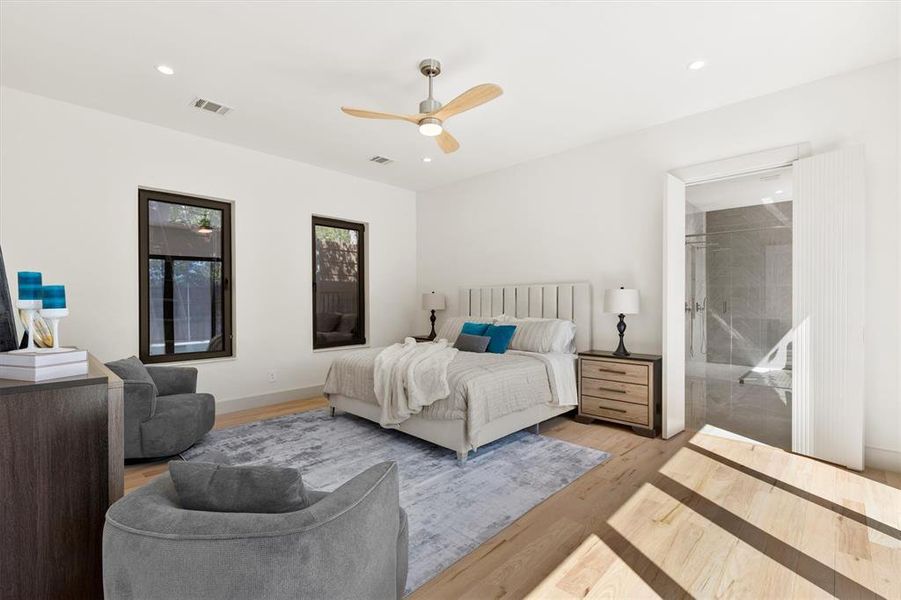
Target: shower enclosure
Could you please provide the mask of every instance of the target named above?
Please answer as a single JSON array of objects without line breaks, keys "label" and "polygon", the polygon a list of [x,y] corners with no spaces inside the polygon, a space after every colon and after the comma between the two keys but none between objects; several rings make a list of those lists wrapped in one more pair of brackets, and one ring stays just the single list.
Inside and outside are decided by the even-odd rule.
[{"label": "shower enclosure", "polygon": [[698,208],[686,215],[685,259],[686,263],[685,333],[686,347],[686,414],[688,426],[694,428],[710,425],[774,446],[791,449],[792,215],[791,201],[774,202],[765,197],[758,204],[713,210]]}]

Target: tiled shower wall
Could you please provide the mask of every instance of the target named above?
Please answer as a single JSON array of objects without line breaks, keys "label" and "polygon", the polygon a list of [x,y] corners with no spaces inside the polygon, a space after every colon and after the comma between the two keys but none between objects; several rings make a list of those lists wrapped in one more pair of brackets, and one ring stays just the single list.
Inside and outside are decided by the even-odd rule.
[{"label": "tiled shower wall", "polygon": [[761,362],[791,328],[792,318],[792,208],[791,201],[706,212],[706,225],[708,245],[706,252],[707,296],[707,362],[753,366]]}]

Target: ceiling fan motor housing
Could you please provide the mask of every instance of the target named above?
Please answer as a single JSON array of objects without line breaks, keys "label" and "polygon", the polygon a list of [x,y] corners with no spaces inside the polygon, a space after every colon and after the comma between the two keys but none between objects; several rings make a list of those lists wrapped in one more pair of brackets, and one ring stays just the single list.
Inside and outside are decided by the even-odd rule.
[{"label": "ceiling fan motor housing", "polygon": [[442,104],[438,101],[430,97],[420,102],[419,106],[419,110],[420,114],[426,114],[434,112],[441,108]]}]

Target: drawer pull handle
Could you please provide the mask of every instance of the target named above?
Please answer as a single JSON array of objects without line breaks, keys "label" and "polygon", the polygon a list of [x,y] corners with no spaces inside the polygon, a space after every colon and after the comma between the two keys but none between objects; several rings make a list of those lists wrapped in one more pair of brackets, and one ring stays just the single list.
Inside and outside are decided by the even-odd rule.
[{"label": "drawer pull handle", "polygon": [[623,409],[605,407],[601,406],[603,407],[598,407],[602,410],[612,411],[622,413],[626,413],[627,411]]},{"label": "drawer pull handle", "polygon": [[623,390],[618,389],[599,386],[598,385],[597,389],[603,391],[614,392],[623,394],[627,394],[627,392]]},{"label": "drawer pull handle", "polygon": [[626,375],[627,373],[626,371],[618,370],[603,368],[598,368],[599,371],[613,373],[617,374]]}]

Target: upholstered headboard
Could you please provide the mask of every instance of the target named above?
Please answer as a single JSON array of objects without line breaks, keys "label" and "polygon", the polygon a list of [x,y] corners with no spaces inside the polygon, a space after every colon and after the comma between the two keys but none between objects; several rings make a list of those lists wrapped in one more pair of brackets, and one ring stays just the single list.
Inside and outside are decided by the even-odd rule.
[{"label": "upholstered headboard", "polygon": [[502,314],[523,318],[529,317],[571,319],[576,325],[576,351],[584,351],[591,348],[592,316],[590,283],[575,283],[526,284],[478,287],[464,287],[460,289],[459,309],[462,316],[492,317]]}]

